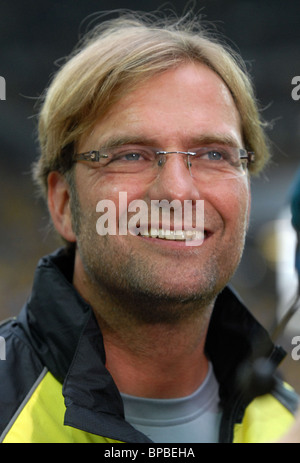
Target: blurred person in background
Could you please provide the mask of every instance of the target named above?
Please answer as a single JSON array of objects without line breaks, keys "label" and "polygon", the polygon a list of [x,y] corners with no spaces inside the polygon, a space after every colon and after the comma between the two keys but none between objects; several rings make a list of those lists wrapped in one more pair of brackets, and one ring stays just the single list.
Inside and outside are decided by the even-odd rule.
[{"label": "blurred person in background", "polygon": [[[198,17],[175,21],[129,13],[98,25],[83,41],[58,72],[44,95],[39,116],[40,157],[34,168],[34,176],[47,202],[53,225],[65,243],[63,247],[40,261],[36,272],[31,296],[18,317],[1,325],[0,334],[6,341],[6,360],[0,363],[0,434],[2,442],[70,442],[129,443],[264,442],[279,439],[293,423],[298,397],[276,376],[271,390],[260,391],[242,386],[241,371],[262,355],[268,356],[276,367],[285,355],[281,348],[273,345],[266,331],[253,317],[229,285],[242,256],[250,213],[250,176],[261,172],[269,160],[269,152],[251,81],[240,57],[209,32]],[[136,233],[121,233],[118,221],[115,233],[99,234],[96,227],[100,215],[97,206],[101,200],[114,205],[115,217],[126,217],[129,224],[133,212],[128,207],[134,200],[142,200],[149,206],[154,201],[167,201],[169,205],[189,203],[194,213],[191,230],[177,230],[173,221],[167,230],[159,220],[154,230],[148,223]],[[197,201],[204,201],[204,229],[200,240],[194,224]],[[126,192],[127,204],[119,203],[119,192]]]},{"label": "blurred person in background", "polygon": [[[298,281],[297,289],[298,299],[300,295],[300,170],[299,170],[292,185],[290,194],[291,198],[291,214],[292,218],[291,223],[295,233],[296,250],[295,255],[294,262],[294,266],[296,270],[296,274]],[[300,443],[300,409],[299,407],[296,416],[295,422],[288,432],[280,439],[280,443]],[[299,345],[296,348],[298,355],[299,351]],[[297,340],[300,338],[298,336]]]}]

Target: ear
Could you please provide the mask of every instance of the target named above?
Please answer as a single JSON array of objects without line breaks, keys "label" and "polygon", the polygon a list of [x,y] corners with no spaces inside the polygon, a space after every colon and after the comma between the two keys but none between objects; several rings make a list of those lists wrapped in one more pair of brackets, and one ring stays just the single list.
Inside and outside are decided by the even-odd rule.
[{"label": "ear", "polygon": [[73,231],[71,218],[70,203],[69,186],[64,176],[55,170],[48,175],[48,207],[55,227],[59,234],[65,239],[70,242],[76,242],[76,237]]}]

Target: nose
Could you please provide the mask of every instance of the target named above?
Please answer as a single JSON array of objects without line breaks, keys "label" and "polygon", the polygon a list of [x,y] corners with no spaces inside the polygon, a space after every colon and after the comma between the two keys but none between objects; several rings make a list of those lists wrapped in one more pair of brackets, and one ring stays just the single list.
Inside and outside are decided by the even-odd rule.
[{"label": "nose", "polygon": [[150,199],[159,199],[157,200],[165,199],[169,201],[176,199],[181,201],[188,200],[194,202],[200,198],[200,192],[199,185],[191,175],[188,165],[187,155],[177,152],[169,152],[165,157],[164,165],[159,168],[159,172],[156,178],[151,185],[149,189],[149,193]]}]

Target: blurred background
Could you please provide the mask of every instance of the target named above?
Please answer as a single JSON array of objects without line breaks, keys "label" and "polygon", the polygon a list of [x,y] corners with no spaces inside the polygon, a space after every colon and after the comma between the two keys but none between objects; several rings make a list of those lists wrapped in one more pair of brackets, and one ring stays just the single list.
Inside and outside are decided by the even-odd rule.
[{"label": "blurred background", "polygon": [[[252,217],[244,257],[233,282],[251,311],[268,330],[272,330],[276,321],[283,315],[296,290],[296,281],[294,269],[295,235],[290,223],[289,190],[300,163],[300,102],[292,98],[292,77],[300,75],[300,2],[296,0],[252,0],[211,0],[188,3],[182,0],[174,0],[170,3],[154,0],[133,1],[99,0],[72,1],[68,0],[52,1],[15,0],[0,3],[0,75],[6,80],[6,100],[0,101],[0,220],[0,320],[17,315],[30,293],[34,270],[40,257],[61,245],[50,230],[47,210],[37,197],[32,185],[30,170],[32,163],[38,155],[36,140],[36,99],[48,85],[51,76],[57,70],[61,58],[69,54],[80,36],[94,19],[94,13],[105,10],[122,8],[147,11],[152,11],[164,5],[164,9],[171,9],[179,15],[193,6],[195,11],[201,11],[206,20],[214,22],[231,45],[242,54],[252,75],[264,118],[275,123],[268,134],[272,141],[273,162],[263,175],[253,181]],[[300,393],[300,362],[291,358],[292,336],[300,336],[300,316],[296,315],[279,341],[289,353],[281,368],[282,374]]]}]

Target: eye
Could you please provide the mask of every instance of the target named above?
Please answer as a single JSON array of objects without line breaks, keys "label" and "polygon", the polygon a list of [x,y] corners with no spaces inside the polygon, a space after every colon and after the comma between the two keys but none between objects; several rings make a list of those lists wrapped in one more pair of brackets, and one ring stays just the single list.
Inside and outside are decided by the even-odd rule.
[{"label": "eye", "polygon": [[153,154],[152,150],[142,147],[127,147],[121,146],[123,147],[117,147],[110,150],[110,155],[111,157],[110,162],[127,163],[139,163],[143,161],[149,161],[153,160]]},{"label": "eye", "polygon": [[153,161],[155,160],[156,150],[153,148],[145,146],[137,146],[123,145],[106,149],[107,156],[106,163],[101,165],[105,168],[106,172],[115,173],[138,173],[147,170],[151,170],[151,167],[153,167]]},{"label": "eye", "polygon": [[137,161],[141,158],[141,154],[136,152],[131,152],[129,153],[128,153],[122,156],[125,160],[130,161]]},{"label": "eye", "polygon": [[205,155],[209,160],[216,161],[223,160],[225,158],[224,154],[220,152],[215,150],[208,151],[210,152],[205,153]]}]

